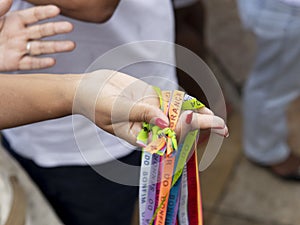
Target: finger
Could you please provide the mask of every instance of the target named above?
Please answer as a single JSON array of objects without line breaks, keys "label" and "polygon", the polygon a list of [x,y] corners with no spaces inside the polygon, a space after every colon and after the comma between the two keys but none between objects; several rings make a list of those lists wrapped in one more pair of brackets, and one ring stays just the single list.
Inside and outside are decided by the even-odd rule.
[{"label": "finger", "polygon": [[214,114],[210,109],[206,107],[203,107],[194,111],[197,112],[201,114],[203,114],[214,115]]},{"label": "finger", "polygon": [[225,127],[225,123],[224,120],[217,116],[211,115],[194,113],[192,123],[193,128],[203,129],[212,128],[223,128]]},{"label": "finger", "polygon": [[130,134],[128,134],[128,139],[131,144],[141,147],[145,147],[143,146],[139,143],[137,141],[137,137],[142,129],[143,129],[142,127],[142,123],[138,122],[137,124],[136,122],[132,124],[130,130]]},{"label": "finger", "polygon": [[28,56],[25,56],[20,60],[19,67],[20,70],[26,70],[41,69],[50,67],[54,65],[55,64],[55,60],[52,58],[40,58]]},{"label": "finger", "polygon": [[30,51],[30,55],[34,55],[49,54],[61,52],[72,51],[75,47],[75,43],[71,41],[32,41],[31,44]]},{"label": "finger", "polygon": [[194,114],[193,111],[187,110],[189,111],[185,111],[181,114],[179,119],[175,130],[177,138],[180,144],[184,140],[186,136],[189,131],[193,130],[192,124],[193,114]]},{"label": "finger", "polygon": [[212,128],[212,131],[225,137],[229,135],[228,133],[228,129],[223,119],[217,116],[209,115],[194,113],[193,116],[192,122],[191,122],[193,130],[194,129],[207,129]]},{"label": "finger", "polygon": [[23,10],[19,11],[19,15],[22,19],[22,20],[26,25],[37,22],[41,20],[48,19],[57,16],[60,12],[59,8],[53,5],[48,5],[46,6],[38,6]]},{"label": "finger", "polygon": [[137,103],[133,105],[133,106],[129,116],[130,121],[139,122],[146,122],[157,125],[158,126],[161,128],[165,128],[169,125],[169,121],[167,117],[159,108],[149,104],[145,103]]},{"label": "finger", "polygon": [[12,0],[1,0],[0,3],[0,17],[7,13],[11,6],[12,2]]},{"label": "finger", "polygon": [[45,37],[52,36],[58,34],[62,34],[71,32],[73,30],[73,26],[71,23],[67,22],[50,22],[48,23],[35,25],[27,28],[28,39],[39,39]]},{"label": "finger", "polygon": [[227,126],[225,128],[221,129],[211,129],[212,133],[215,133],[221,136],[223,136],[227,138],[228,136],[229,138],[229,132]]},{"label": "finger", "polygon": [[124,122],[120,122],[112,125],[110,125],[107,127],[103,127],[104,129],[105,130],[112,134],[113,134],[120,138],[125,140],[131,144],[136,146],[140,146],[137,142],[137,137],[140,132],[142,129],[142,123],[140,122],[128,123]]}]

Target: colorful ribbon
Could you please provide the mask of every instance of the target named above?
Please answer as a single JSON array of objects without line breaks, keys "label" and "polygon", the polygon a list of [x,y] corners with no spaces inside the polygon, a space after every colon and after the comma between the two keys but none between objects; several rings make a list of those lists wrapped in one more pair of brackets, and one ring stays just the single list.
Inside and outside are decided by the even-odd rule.
[{"label": "colorful ribbon", "polygon": [[[203,225],[202,216],[201,199],[200,184],[197,161],[196,146],[199,130],[190,131],[185,138],[184,142],[178,147],[175,130],[178,121],[182,110],[196,110],[205,106],[196,99],[180,91],[162,91],[158,88],[154,88],[158,95],[162,111],[168,116],[170,123],[169,128],[161,129],[156,126],[145,123],[143,123],[142,129],[137,138],[137,143],[143,146],[142,163],[140,178],[139,206],[140,212],[140,224],[145,225],[151,224],[160,225]],[[150,141],[148,137],[152,137]]]}]

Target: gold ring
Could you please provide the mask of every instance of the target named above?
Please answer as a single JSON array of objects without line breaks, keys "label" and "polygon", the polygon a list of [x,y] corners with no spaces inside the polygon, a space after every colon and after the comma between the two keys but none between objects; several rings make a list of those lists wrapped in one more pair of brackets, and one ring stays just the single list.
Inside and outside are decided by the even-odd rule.
[{"label": "gold ring", "polygon": [[31,42],[27,42],[26,47],[26,55],[32,55],[30,54],[31,50]]}]

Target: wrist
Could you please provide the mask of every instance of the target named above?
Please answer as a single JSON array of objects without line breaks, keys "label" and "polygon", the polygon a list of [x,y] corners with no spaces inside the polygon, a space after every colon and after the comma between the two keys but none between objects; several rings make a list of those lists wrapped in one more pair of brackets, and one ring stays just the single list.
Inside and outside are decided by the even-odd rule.
[{"label": "wrist", "polygon": [[60,103],[61,107],[65,112],[66,115],[70,115],[74,113],[80,113],[78,112],[73,112],[73,106],[76,93],[76,91],[83,76],[81,75],[73,74],[69,74],[67,75],[63,75],[61,76],[62,80],[63,81],[59,83],[61,84],[60,91],[61,92],[60,96],[62,96],[62,102]]},{"label": "wrist", "polygon": [[100,70],[89,73],[80,75],[75,77],[76,80],[73,80],[73,88],[69,91],[72,93],[67,96],[73,96],[73,100],[72,111],[73,114],[79,114],[84,116],[88,118],[93,121],[95,116],[95,109],[97,102],[100,98],[99,94],[102,93],[103,89],[109,81],[112,76],[116,71],[104,70]]}]

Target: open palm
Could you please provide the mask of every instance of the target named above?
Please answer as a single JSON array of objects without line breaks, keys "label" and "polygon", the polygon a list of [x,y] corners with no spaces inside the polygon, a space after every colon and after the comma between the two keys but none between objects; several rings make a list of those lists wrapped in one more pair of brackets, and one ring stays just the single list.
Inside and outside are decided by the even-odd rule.
[{"label": "open palm", "polygon": [[[40,58],[36,56],[40,55],[61,52],[74,50],[75,44],[71,41],[43,41],[42,38],[46,37],[70,32],[73,28],[69,22],[54,22],[39,24],[35,24],[36,22],[57,16],[60,11],[56,6],[49,5],[47,6],[39,6],[19,11],[11,12],[0,18],[0,71],[26,70],[35,69],[40,69],[50,67],[55,64],[55,60],[50,57]],[[9,6],[10,1],[6,1],[6,6]],[[28,44],[30,41],[30,49],[28,49]]]}]

